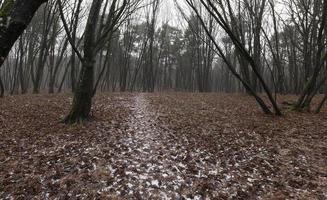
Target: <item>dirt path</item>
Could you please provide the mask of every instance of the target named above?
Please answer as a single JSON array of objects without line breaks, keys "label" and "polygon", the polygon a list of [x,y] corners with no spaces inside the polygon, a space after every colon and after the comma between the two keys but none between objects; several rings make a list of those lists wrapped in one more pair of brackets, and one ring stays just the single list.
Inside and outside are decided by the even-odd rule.
[{"label": "dirt path", "polygon": [[[143,199],[155,198],[164,199],[177,199],[182,197],[188,199],[201,199],[202,195],[201,192],[192,189],[201,179],[205,179],[209,176],[217,175],[217,165],[208,163],[211,159],[209,154],[196,149],[193,153],[187,150],[186,146],[177,142],[174,135],[168,130],[163,130],[156,127],[156,113],[149,108],[148,103],[142,94],[136,96],[133,105],[129,105],[133,111],[129,121],[130,130],[128,132],[127,137],[122,139],[119,143],[119,148],[123,150],[112,159],[113,165],[108,167],[115,175],[116,181],[106,190],[115,191],[118,196],[124,196],[135,197]],[[185,137],[185,145],[188,141]]]}]

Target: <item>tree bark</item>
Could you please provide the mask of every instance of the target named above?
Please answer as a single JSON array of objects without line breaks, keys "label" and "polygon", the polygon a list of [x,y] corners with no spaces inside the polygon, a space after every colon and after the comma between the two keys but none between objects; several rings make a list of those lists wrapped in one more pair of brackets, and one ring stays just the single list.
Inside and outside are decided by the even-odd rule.
[{"label": "tree bark", "polygon": [[0,76],[0,98],[4,97],[4,86],[1,78],[1,74]]},{"label": "tree bark", "polygon": [[316,114],[320,113],[321,110],[327,100],[327,94],[325,94],[325,95],[319,104],[315,112]]},{"label": "tree bark", "polygon": [[16,0],[10,12],[7,16],[9,20],[5,25],[3,20],[0,26],[0,67],[2,66],[16,40],[17,40],[29,24],[38,8],[48,0]]},{"label": "tree bark", "polygon": [[95,45],[96,41],[95,40],[96,34],[94,30],[96,30],[97,24],[99,17],[98,13],[99,13],[101,8],[102,0],[94,0],[91,7],[88,19],[85,30],[84,55],[82,62],[82,68],[80,73],[80,77],[74,96],[73,104],[70,112],[68,116],[63,121],[68,124],[80,123],[89,118],[92,104],[94,77],[95,52]]},{"label": "tree bark", "polygon": [[[15,2],[8,0],[2,5],[6,5],[6,8],[2,7],[1,10],[0,21],[0,69],[14,44],[17,40],[22,34],[24,30],[25,30],[32,19],[35,13],[42,4],[48,0],[16,0]],[[0,96],[3,96],[4,90],[2,80],[0,84],[1,89]]]}]

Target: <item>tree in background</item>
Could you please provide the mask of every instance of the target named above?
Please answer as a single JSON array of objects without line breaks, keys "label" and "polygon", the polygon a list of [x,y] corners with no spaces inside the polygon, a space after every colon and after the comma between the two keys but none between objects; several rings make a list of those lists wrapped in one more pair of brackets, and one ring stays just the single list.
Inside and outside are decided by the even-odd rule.
[{"label": "tree in background", "polygon": [[[148,92],[161,91],[214,92],[245,92],[253,96],[265,113],[279,113],[277,102],[278,93],[285,94],[300,94],[298,102],[285,102],[297,110],[309,109],[316,94],[326,93],[326,20],[326,0],[317,0],[310,4],[306,1],[299,0],[278,2],[270,0],[262,1],[255,0],[187,1],[193,3],[194,7],[178,7],[183,17],[179,26],[172,26],[171,21],[160,21],[160,6],[163,2],[155,0],[143,1],[136,11],[135,1],[126,1],[128,6],[123,9],[119,6],[113,7],[117,12],[111,10],[113,3],[123,6],[124,0],[103,0],[93,23],[93,32],[86,37],[85,21],[90,13],[90,7],[94,2],[79,0],[50,0],[35,12],[37,7],[31,7],[36,14],[20,37],[15,44],[11,42],[12,52],[6,55],[6,60],[1,63],[0,80],[0,97],[6,92],[12,94],[47,91],[51,93],[71,90],[76,92],[81,86],[81,82],[89,82],[88,87],[83,85],[86,96],[95,95],[98,88],[102,91],[144,91]],[[12,6],[26,1],[9,1],[0,2],[2,23],[6,25],[11,21]],[[113,22],[109,20],[118,14],[123,10],[113,29],[107,28]],[[1,36],[8,37],[7,26],[2,26]],[[91,104],[79,106],[87,114]],[[326,100],[322,98],[318,111]],[[268,101],[262,97],[261,92],[266,94]],[[91,67],[85,68],[89,63],[93,63]],[[9,43],[10,39],[0,40]],[[85,102],[91,102],[88,96]],[[284,10],[279,10],[282,5]],[[76,105],[81,104],[76,100]]]},{"label": "tree in background", "polygon": [[[224,8],[222,4],[210,1],[206,1],[201,0],[199,5],[191,0],[185,0],[188,4],[196,14],[199,19],[200,19],[202,27],[203,27],[213,43],[214,43],[215,47],[218,52],[219,56],[223,58],[226,64],[228,62],[229,69],[232,70],[234,75],[240,80],[250,93],[256,100],[262,109],[266,114],[271,114],[272,112],[266,104],[256,93],[256,87],[254,82],[250,83],[246,82],[235,70],[221,48],[216,41],[216,39],[210,31],[211,28],[210,25],[206,24],[200,12],[200,7],[204,9],[214,18],[215,22],[221,26],[233,43],[235,47],[247,61],[251,67],[254,74],[256,77],[252,80],[259,80],[260,84],[267,95],[269,100],[272,105],[274,110],[277,115],[281,115],[281,112],[275,100],[272,95],[271,91],[268,86],[260,72],[261,68],[262,67],[258,61],[258,58],[254,58],[244,44],[243,45],[233,32],[230,25],[226,19],[223,14],[219,9],[223,9]],[[258,26],[262,23],[257,22],[256,26]],[[256,44],[257,48],[259,48],[260,44]],[[258,27],[255,28],[257,31]],[[229,1],[226,2],[229,3]]]}]

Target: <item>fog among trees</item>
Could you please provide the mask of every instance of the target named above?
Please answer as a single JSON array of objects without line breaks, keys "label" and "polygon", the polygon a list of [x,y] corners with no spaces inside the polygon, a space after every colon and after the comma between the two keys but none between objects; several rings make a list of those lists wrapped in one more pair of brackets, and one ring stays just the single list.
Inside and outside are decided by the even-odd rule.
[{"label": "fog among trees", "polygon": [[[325,92],[326,42],[326,1],[231,1],[199,1],[171,2],[168,8],[175,9],[180,13],[170,20],[164,17],[160,9],[164,1],[99,1],[94,14],[92,9],[96,1],[48,1],[40,6],[32,20],[16,41],[1,68],[2,90],[9,94],[39,93],[47,91],[51,93],[70,91],[78,93],[82,86],[88,87],[90,97],[97,91],[140,91],[144,92],[165,91],[209,92],[241,92],[253,95],[266,114],[271,112],[257,93],[265,93],[278,116],[280,112],[275,102],[274,93],[299,95],[299,99],[293,108],[302,109],[309,107],[314,95]],[[1,10],[3,27],[8,26],[8,20],[11,16],[10,7],[14,10],[18,2],[4,1]],[[85,71],[86,62],[91,62],[90,71]],[[177,25],[171,25],[172,20]]]},{"label": "fog among trees", "polygon": [[[253,106],[265,117],[273,117],[273,120],[281,120],[282,116],[288,119],[306,113],[313,120],[311,113],[325,114],[324,107],[327,97],[327,0],[138,0],[0,0],[0,93],[1,101],[19,98],[30,98],[41,99],[50,94],[47,98],[70,98],[69,102],[60,102],[61,107],[71,107],[52,121],[70,125],[83,123],[99,116],[98,107],[105,104],[103,99],[93,100],[106,95],[168,95],[161,102],[153,97],[151,101],[161,105],[174,105],[172,98],[183,99],[191,106],[202,99],[204,107],[208,106],[212,95],[217,95],[217,101],[239,101],[234,104],[236,109]],[[142,97],[135,100],[135,105],[142,115],[150,121],[153,113],[144,113],[150,101]],[[138,146],[144,139],[141,136],[135,140]],[[201,106],[194,108],[196,113],[202,113]],[[144,122],[146,127],[152,127],[150,122]],[[218,103],[212,106],[222,110]],[[183,95],[200,95],[187,98]]]}]

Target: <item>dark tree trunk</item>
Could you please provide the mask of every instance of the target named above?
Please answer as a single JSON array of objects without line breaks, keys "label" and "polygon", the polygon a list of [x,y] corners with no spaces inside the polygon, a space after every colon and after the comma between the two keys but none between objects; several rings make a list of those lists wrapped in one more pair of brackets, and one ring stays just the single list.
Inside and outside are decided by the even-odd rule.
[{"label": "dark tree trunk", "polygon": [[315,112],[316,114],[320,113],[320,112],[324,105],[327,100],[327,94],[326,94],[321,101],[318,106]]},{"label": "dark tree trunk", "polygon": [[94,77],[95,51],[95,40],[96,34],[95,32],[99,16],[98,14],[101,8],[102,0],[94,0],[91,7],[87,23],[85,29],[84,54],[82,62],[82,66],[78,83],[74,96],[73,104],[69,115],[65,118],[64,122],[68,124],[80,123],[89,118],[92,104]]},{"label": "dark tree trunk", "polygon": [[9,15],[7,16],[11,20],[6,24],[1,24],[0,29],[0,67],[1,67],[8,55],[12,47],[16,41],[27,27],[34,15],[37,10],[46,0],[16,0],[13,6]]},{"label": "dark tree trunk", "polygon": [[93,91],[93,87],[94,63],[95,63],[93,59],[90,60],[92,61],[84,61],[82,64],[82,69],[79,82],[76,89],[73,102],[72,108],[69,114],[64,121],[66,123],[70,124],[83,122],[84,120],[89,118],[89,115],[91,110]]},{"label": "dark tree trunk", "polygon": [[[323,5],[323,13],[322,11],[320,26],[318,32],[317,40],[316,45],[317,43],[317,49],[315,57],[315,64],[312,75],[307,79],[304,80],[307,81],[305,86],[295,106],[294,106],[296,110],[300,110],[307,109],[309,108],[312,100],[320,88],[319,88],[317,88],[317,81],[320,73],[323,68],[323,67],[326,57],[323,56],[323,51],[325,47],[324,38],[326,30],[327,18],[327,0],[324,0]],[[305,66],[306,65],[311,65],[311,56],[305,54],[304,61]],[[306,71],[305,77],[306,76],[312,74]],[[305,53],[306,53],[306,47],[305,49]],[[319,87],[323,86],[319,85]]]},{"label": "dark tree trunk", "polygon": [[[8,13],[1,13],[0,36],[0,67],[2,66],[8,55],[12,47],[17,40],[22,34],[24,30],[25,30],[32,19],[34,15],[37,10],[46,0],[16,0],[13,5],[9,7]],[[0,96],[3,96],[4,90],[3,85],[1,80],[0,83]],[[2,9],[1,7],[1,11],[3,11]]]},{"label": "dark tree trunk", "polygon": [[3,83],[0,75],[0,98],[4,97],[4,88]]},{"label": "dark tree trunk", "polygon": [[59,87],[57,93],[61,93],[64,83],[65,80],[67,75],[68,71],[71,61],[71,59],[66,65],[64,73],[59,85]]},{"label": "dark tree trunk", "polygon": [[25,51],[23,41],[21,36],[19,43],[20,53],[19,72],[19,77],[21,89],[21,93],[24,94],[27,92],[27,87],[25,81],[26,83],[24,76],[24,72],[23,68],[24,62],[24,55]]},{"label": "dark tree trunk", "polygon": [[72,92],[75,92],[76,86],[76,75],[75,60],[75,54],[73,50],[72,49],[71,64],[71,69],[70,73],[71,77],[71,86]]}]

